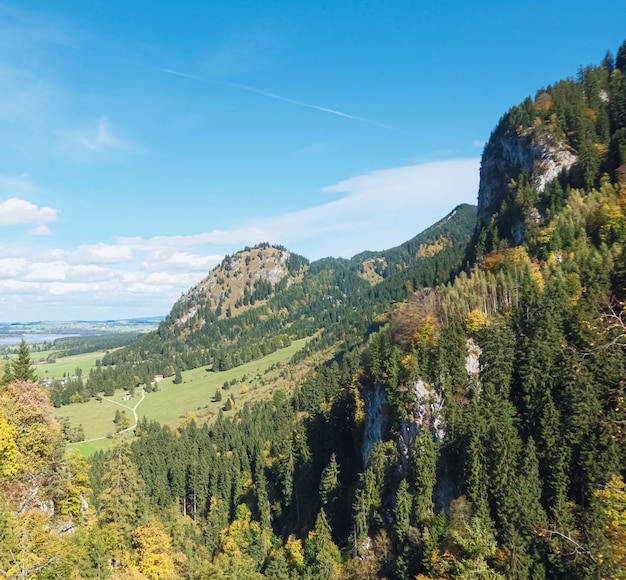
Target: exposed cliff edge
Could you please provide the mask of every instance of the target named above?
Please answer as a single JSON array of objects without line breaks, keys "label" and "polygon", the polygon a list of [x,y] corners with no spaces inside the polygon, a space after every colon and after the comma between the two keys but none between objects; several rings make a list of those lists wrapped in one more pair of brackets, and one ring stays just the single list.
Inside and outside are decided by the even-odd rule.
[{"label": "exposed cliff edge", "polygon": [[478,202],[478,219],[484,224],[488,224],[493,214],[501,208],[502,201],[508,197],[511,183],[517,181],[522,173],[529,176],[531,184],[539,194],[543,193],[547,185],[561,174],[565,170],[569,170],[577,161],[578,155],[566,142],[548,133],[538,135],[535,128],[527,128],[519,134],[515,132],[508,132],[503,135],[494,134],[485,148],[481,163]]},{"label": "exposed cliff edge", "polygon": [[498,248],[500,242],[505,241],[508,246],[532,242],[534,225],[545,225],[564,205],[572,190],[589,192],[608,182],[621,183],[626,172],[626,64],[615,69],[610,59],[601,66],[581,69],[575,79],[567,79],[539,91],[534,100],[529,98],[503,115],[485,147],[481,163],[478,203],[477,248],[470,261]]}]

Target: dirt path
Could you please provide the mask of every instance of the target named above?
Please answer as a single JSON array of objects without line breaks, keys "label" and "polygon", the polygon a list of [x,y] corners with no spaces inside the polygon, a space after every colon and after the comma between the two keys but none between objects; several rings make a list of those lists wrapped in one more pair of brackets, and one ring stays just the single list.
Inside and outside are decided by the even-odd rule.
[{"label": "dirt path", "polygon": [[[141,399],[132,407],[123,404],[103,396],[101,399],[108,402],[122,407],[129,410],[133,413],[134,421],[133,425],[115,434],[117,436],[121,434],[132,430],[136,428],[138,421],[137,409],[145,397],[145,392],[142,388],[141,395]],[[107,439],[104,435],[103,437],[99,437],[76,442],[72,444],[87,443]]]}]

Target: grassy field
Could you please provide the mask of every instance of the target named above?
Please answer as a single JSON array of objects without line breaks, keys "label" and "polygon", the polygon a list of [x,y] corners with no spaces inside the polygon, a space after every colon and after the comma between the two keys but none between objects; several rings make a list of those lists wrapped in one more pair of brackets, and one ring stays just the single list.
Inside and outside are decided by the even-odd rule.
[{"label": "grassy field", "polygon": [[[182,372],[183,383],[175,385],[172,376],[158,383],[159,391],[147,394],[137,409],[138,419],[145,417],[173,427],[181,424],[191,415],[201,422],[213,420],[231,394],[236,399],[233,413],[245,403],[269,398],[276,389],[289,390],[304,373],[306,365],[286,365],[292,356],[305,345],[307,338],[292,342],[289,347],[270,354],[263,358],[220,373],[207,372],[204,367]],[[124,402],[124,391],[118,390],[114,397],[100,401],[93,399],[88,402],[64,406],[54,410],[57,417],[66,417],[74,428],[82,424],[86,439],[105,438],[97,441],[79,443],[70,445],[80,449],[83,454],[89,455],[97,450],[109,448],[113,440],[109,438],[114,429],[113,419],[117,410],[125,410],[127,417],[133,422],[132,408],[140,401],[139,390],[133,399]],[[222,402],[216,402],[212,400],[218,387],[222,390]],[[228,389],[224,389],[224,383],[228,383]],[[127,406],[126,410],[119,404]]]},{"label": "grassy field", "polygon": [[[94,367],[97,359],[102,359],[106,352],[92,352],[59,358],[53,363],[40,362],[35,365],[35,369],[38,375],[41,379],[52,378],[60,379],[64,376],[74,376],[76,368],[81,368],[85,377],[88,375],[90,369]],[[43,358],[41,353],[33,353],[32,358],[37,361]]]}]

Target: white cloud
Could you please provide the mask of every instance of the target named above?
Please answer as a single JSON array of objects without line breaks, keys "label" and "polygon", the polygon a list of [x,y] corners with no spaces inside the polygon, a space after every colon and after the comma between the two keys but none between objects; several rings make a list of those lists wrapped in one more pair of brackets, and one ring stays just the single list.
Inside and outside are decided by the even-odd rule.
[{"label": "white cloud", "polygon": [[182,273],[160,272],[155,272],[148,275],[145,279],[145,283],[165,286],[176,287],[183,285],[188,289],[192,285],[200,281],[200,277],[195,273]]},{"label": "white cloud", "polygon": [[119,140],[112,136],[111,132],[108,126],[106,117],[102,117],[99,121],[96,130],[91,134],[86,135],[81,138],[81,143],[85,149],[94,150],[104,147],[117,147],[119,144]]},{"label": "white cloud", "polygon": [[[299,211],[258,220],[232,231],[215,230],[193,235],[161,236],[148,239],[127,237],[119,238],[118,243],[140,250],[167,253],[177,249],[184,255],[184,248],[221,245],[241,247],[261,242],[280,243],[313,259],[330,255],[347,257],[366,249],[385,249],[406,241],[442,217],[460,203],[475,203],[478,187],[480,158],[465,159],[432,162],[376,171],[346,179],[322,189],[323,193],[340,194],[339,198]],[[161,267],[148,260],[144,265],[147,269]]]},{"label": "white cloud", "polygon": [[343,180],[334,185],[323,188],[322,192],[344,194],[341,198],[300,211],[261,221],[257,224],[272,239],[278,238],[282,244],[298,249],[312,248],[306,253],[309,258],[317,258],[329,255],[348,257],[365,249],[385,249],[406,241],[439,219],[459,203],[475,203],[479,177],[479,158],[433,162],[377,171]]},{"label": "white cloud", "polygon": [[197,271],[208,271],[221,262],[224,257],[223,255],[208,255],[206,256],[180,251],[159,250],[151,253],[146,260],[142,263],[142,267],[148,270],[156,270],[171,269]]},{"label": "white cloud", "polygon": [[89,264],[82,264],[73,266],[68,270],[67,275],[72,281],[105,282],[111,282],[115,284],[121,277],[120,272],[110,268]]},{"label": "white cloud", "polygon": [[0,292],[5,300],[8,298],[12,299],[25,294],[33,294],[40,295],[43,288],[43,284],[29,282],[15,279],[8,279],[6,280],[0,280]]},{"label": "white cloud", "polygon": [[0,260],[0,278],[9,277],[15,277],[19,274],[25,271],[28,265],[27,259],[22,258],[5,258]]},{"label": "white cloud", "polygon": [[474,139],[472,146],[474,148],[481,149],[484,147],[485,143],[485,142],[479,139]]},{"label": "white cloud", "polygon": [[41,255],[41,261],[52,261],[64,259],[67,255],[67,252],[59,248],[47,248]]},{"label": "white cloud", "polygon": [[49,289],[50,294],[54,296],[61,296],[79,293],[83,293],[93,292],[98,289],[96,285],[84,283],[57,283],[50,284]]},{"label": "white cloud", "polygon": [[87,245],[80,246],[76,253],[76,259],[80,261],[84,261],[92,263],[119,263],[131,261],[134,256],[133,251],[128,245],[113,245],[102,243]]},{"label": "white cloud", "polygon": [[179,248],[206,245],[235,245],[242,246],[252,244],[262,240],[266,232],[261,228],[253,226],[247,228],[242,228],[230,231],[215,230],[203,233],[191,235],[157,236],[147,239],[148,240],[138,237],[121,237],[117,239],[119,243],[138,250],[162,250],[166,248]]},{"label": "white cloud", "polygon": [[42,225],[31,229],[29,230],[29,234],[38,236],[51,235],[51,231],[49,227],[45,226]]},{"label": "white cloud", "polygon": [[30,265],[28,274],[24,278],[25,280],[49,282],[56,281],[65,281],[70,265],[63,261],[47,262],[34,263]]},{"label": "white cloud", "polygon": [[31,202],[15,197],[13,197],[0,203],[0,226],[15,225],[29,223],[43,223],[56,220],[57,214],[57,210],[49,207],[39,207]]},{"label": "white cloud", "polygon": [[162,292],[162,288],[158,285],[154,285],[142,283],[136,283],[128,286],[128,292],[135,294],[158,294]]}]

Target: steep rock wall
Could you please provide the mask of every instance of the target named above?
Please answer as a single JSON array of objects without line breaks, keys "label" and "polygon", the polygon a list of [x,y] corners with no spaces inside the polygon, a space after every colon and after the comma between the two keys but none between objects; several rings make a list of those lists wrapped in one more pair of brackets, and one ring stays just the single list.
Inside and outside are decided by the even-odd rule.
[{"label": "steep rock wall", "polygon": [[[542,126],[541,131],[532,127],[520,132],[508,131],[503,134],[495,131],[484,150],[481,163],[478,199],[478,220],[484,225],[488,224],[493,214],[499,210],[503,201],[509,197],[509,185],[512,180],[517,180],[522,173],[528,175],[532,185],[540,195],[549,183],[555,179],[563,170],[568,170],[577,162],[577,154],[564,141],[557,138]],[[523,234],[523,225],[516,224],[509,233],[517,244]]]},{"label": "steep rock wall", "polygon": [[382,440],[385,424],[385,418],[384,407],[387,399],[384,385],[376,384],[371,387],[365,388],[362,393],[365,409],[365,418],[363,436],[361,447],[361,452],[363,468],[366,469],[371,451],[375,443]]}]

